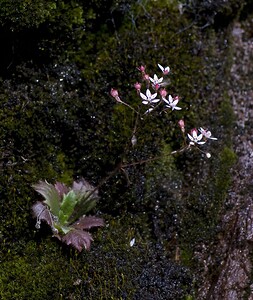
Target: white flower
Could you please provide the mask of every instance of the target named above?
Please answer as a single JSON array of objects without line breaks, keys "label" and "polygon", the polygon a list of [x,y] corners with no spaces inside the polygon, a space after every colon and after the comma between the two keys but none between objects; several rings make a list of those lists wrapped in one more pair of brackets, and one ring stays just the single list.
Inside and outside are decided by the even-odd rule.
[{"label": "white flower", "polygon": [[183,109],[177,106],[177,105],[179,101],[179,98],[177,96],[174,98],[172,98],[171,94],[170,96],[169,94],[168,99],[164,98],[164,97],[162,98],[165,103],[166,103],[165,107],[170,108],[173,110],[176,109],[174,110],[179,110]]},{"label": "white flower", "polygon": [[158,77],[155,73],[154,75],[154,78],[150,77],[149,78],[151,82],[152,82],[154,86],[159,85],[162,83],[163,79],[163,77],[159,78]]},{"label": "white flower", "polygon": [[142,103],[146,105],[148,104],[153,105],[151,104],[156,103],[160,101],[160,99],[156,99],[157,93],[151,94],[150,90],[148,88],[146,91],[146,95],[144,95],[144,94],[140,92],[140,95],[143,100]]},{"label": "white flower", "polygon": [[170,71],[170,67],[168,66],[164,68],[165,67],[162,67],[159,63],[158,66],[160,68],[164,75],[167,75]]},{"label": "white flower", "polygon": [[205,144],[206,141],[201,141],[203,137],[203,135],[201,134],[198,135],[198,133],[197,128],[196,130],[195,128],[191,130],[191,134],[187,133],[189,134],[187,134],[189,139],[190,139],[190,145],[201,144]]},{"label": "white flower", "polygon": [[211,132],[209,130],[205,129],[204,130],[201,126],[199,129],[199,130],[202,135],[206,138],[208,139],[217,140],[217,138],[213,137],[212,136]]}]

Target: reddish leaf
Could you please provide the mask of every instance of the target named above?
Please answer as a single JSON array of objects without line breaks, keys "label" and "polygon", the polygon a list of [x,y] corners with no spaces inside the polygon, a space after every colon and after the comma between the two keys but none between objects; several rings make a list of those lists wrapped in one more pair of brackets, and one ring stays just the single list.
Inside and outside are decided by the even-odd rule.
[{"label": "reddish leaf", "polygon": [[47,221],[46,222],[47,224],[52,227],[53,223],[53,217],[51,213],[48,209],[46,205],[45,205],[41,202],[37,201],[32,207],[33,214],[36,219],[37,217],[37,222],[41,220]]},{"label": "reddish leaf", "polygon": [[32,187],[45,198],[45,201],[44,202],[49,206],[52,213],[56,216],[58,216],[59,211],[60,207],[60,196],[54,185],[50,184],[47,182],[40,181],[39,183],[33,185]]},{"label": "reddish leaf", "polygon": [[86,231],[75,229],[72,230],[67,233],[67,234],[62,237],[62,241],[66,243],[68,245],[70,245],[77,249],[80,253],[84,247],[87,250],[91,249],[90,248],[91,243],[93,240],[91,235]]},{"label": "reddish leaf", "polygon": [[72,188],[75,193],[80,194],[84,196],[85,196],[89,193],[94,191],[93,195],[92,193],[92,198],[97,199],[98,197],[98,193],[97,189],[95,192],[95,187],[88,182],[83,178],[82,178],[78,181],[74,181],[73,184]]},{"label": "reddish leaf", "polygon": [[82,216],[80,219],[73,224],[71,226],[77,229],[89,229],[93,227],[97,227],[104,226],[104,220],[101,218],[93,216]]},{"label": "reddish leaf", "polygon": [[63,196],[63,195],[68,193],[69,192],[69,188],[64,184],[60,182],[56,182],[54,185],[54,186],[56,189],[61,199]]}]

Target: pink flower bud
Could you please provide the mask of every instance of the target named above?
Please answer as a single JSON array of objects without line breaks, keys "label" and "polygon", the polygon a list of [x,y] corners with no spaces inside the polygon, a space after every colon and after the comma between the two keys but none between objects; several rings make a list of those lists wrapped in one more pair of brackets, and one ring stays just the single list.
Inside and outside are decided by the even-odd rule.
[{"label": "pink flower bud", "polygon": [[181,118],[181,121],[180,119],[178,123],[180,127],[182,132],[184,133],[185,131],[185,124],[183,120]]},{"label": "pink flower bud", "polygon": [[137,93],[140,93],[141,88],[141,84],[137,82],[134,84],[134,86],[137,91]]},{"label": "pink flower bud", "polygon": [[165,88],[164,88],[160,90],[160,95],[165,98],[167,96],[167,92]]},{"label": "pink flower bud", "polygon": [[145,66],[141,65],[141,66],[137,68],[140,72],[145,73]]},{"label": "pink flower bud", "polygon": [[118,94],[118,90],[111,88],[111,89],[110,93],[112,97],[114,97],[117,102],[122,102]]},{"label": "pink flower bud", "polygon": [[118,97],[118,92],[115,88],[114,90],[112,87],[110,92],[111,96],[115,98]]}]

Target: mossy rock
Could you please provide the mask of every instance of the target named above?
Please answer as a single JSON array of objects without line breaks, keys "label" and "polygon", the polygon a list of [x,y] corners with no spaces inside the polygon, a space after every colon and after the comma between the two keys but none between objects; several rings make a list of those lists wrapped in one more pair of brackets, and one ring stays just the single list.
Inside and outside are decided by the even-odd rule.
[{"label": "mossy rock", "polygon": [[[176,299],[192,299],[194,275],[184,265],[190,266],[194,274],[197,268],[192,259],[195,245],[201,240],[211,238],[219,218],[219,211],[230,184],[229,171],[236,158],[231,147],[233,116],[229,100],[224,83],[219,76],[226,74],[230,61],[221,66],[220,61],[229,54],[224,44],[220,48],[220,41],[229,38],[229,30],[220,31],[210,25],[203,29],[186,14],[179,14],[178,1],[150,1],[143,3],[128,1],[92,1],[86,9],[80,1],[72,1],[70,5],[58,0],[59,6],[54,7],[55,1],[50,1],[37,20],[29,21],[32,10],[26,10],[17,24],[15,14],[12,7],[7,15],[9,23],[2,24],[2,30],[21,32],[20,38],[12,37],[25,50],[6,59],[5,70],[1,72],[0,106],[1,191],[1,253],[3,257],[0,283],[3,299],[47,298],[62,299],[140,299],[151,299],[153,294],[158,299],[168,299],[168,293]],[[49,229],[44,226],[40,232],[36,232],[31,214],[31,206],[39,198],[30,186],[40,180],[71,182],[74,178],[83,177],[97,186],[109,175],[110,178],[99,188],[101,199],[96,209],[109,225],[93,233],[95,241],[90,252],[77,253],[51,238]],[[115,101],[109,94],[111,87],[117,88],[123,100],[137,109],[141,101],[132,86],[140,77],[137,67],[144,63],[151,76],[158,71],[157,63],[170,65],[171,69],[169,90],[171,94],[181,96],[182,111],[165,115],[156,113],[138,121],[137,144],[132,148],[131,141],[136,119],[133,112]],[[187,132],[192,128],[203,125],[210,127],[217,137],[223,137],[216,146],[203,149],[213,153],[212,159],[207,162],[205,155],[192,148],[189,152],[171,156],[170,152],[182,147],[182,135],[177,123],[182,117],[185,121]],[[39,50],[25,55],[26,46],[25,41],[36,35],[37,39],[33,49]],[[148,164],[126,165],[155,158]],[[137,243],[131,248],[129,244],[134,236]],[[11,49],[9,42],[5,49]],[[82,27],[82,20],[87,28]]]}]

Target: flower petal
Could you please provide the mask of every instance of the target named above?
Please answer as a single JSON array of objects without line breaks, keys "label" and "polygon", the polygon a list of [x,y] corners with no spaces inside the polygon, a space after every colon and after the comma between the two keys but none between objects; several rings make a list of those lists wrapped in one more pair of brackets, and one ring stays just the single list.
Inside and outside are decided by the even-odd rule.
[{"label": "flower petal", "polygon": [[149,77],[150,81],[153,83],[155,83],[155,80],[151,77]]},{"label": "flower petal", "polygon": [[206,143],[206,141],[204,141],[200,142],[202,141],[196,143],[201,145]]},{"label": "flower petal", "polygon": [[161,100],[159,99],[154,99],[149,102],[153,103],[157,103]]},{"label": "flower petal", "polygon": [[149,101],[145,100],[141,102],[143,103],[142,104],[146,105],[149,104]]},{"label": "flower petal", "polygon": [[158,66],[161,70],[163,73],[164,71],[164,69],[159,63]]},{"label": "flower petal", "polygon": [[146,94],[145,96],[144,94],[140,92],[140,95],[142,99],[147,100]]},{"label": "flower petal", "polygon": [[149,89],[147,89],[146,94],[147,99],[146,97],[147,100],[150,99],[151,95],[151,93]]},{"label": "flower petal", "polygon": [[203,135],[201,134],[198,136],[196,136],[197,140],[200,141],[203,137]]},{"label": "flower petal", "polygon": [[154,93],[154,94],[150,96],[150,98],[151,100],[155,98],[156,98],[157,94],[158,93]]},{"label": "flower petal", "polygon": [[187,134],[189,139],[192,141],[194,141],[194,139],[189,133]]},{"label": "flower petal", "polygon": [[168,98],[169,103],[172,104],[173,103],[173,99],[171,95],[169,95]]},{"label": "flower petal", "polygon": [[170,103],[166,98],[162,97],[163,101],[169,105],[170,107]]}]

